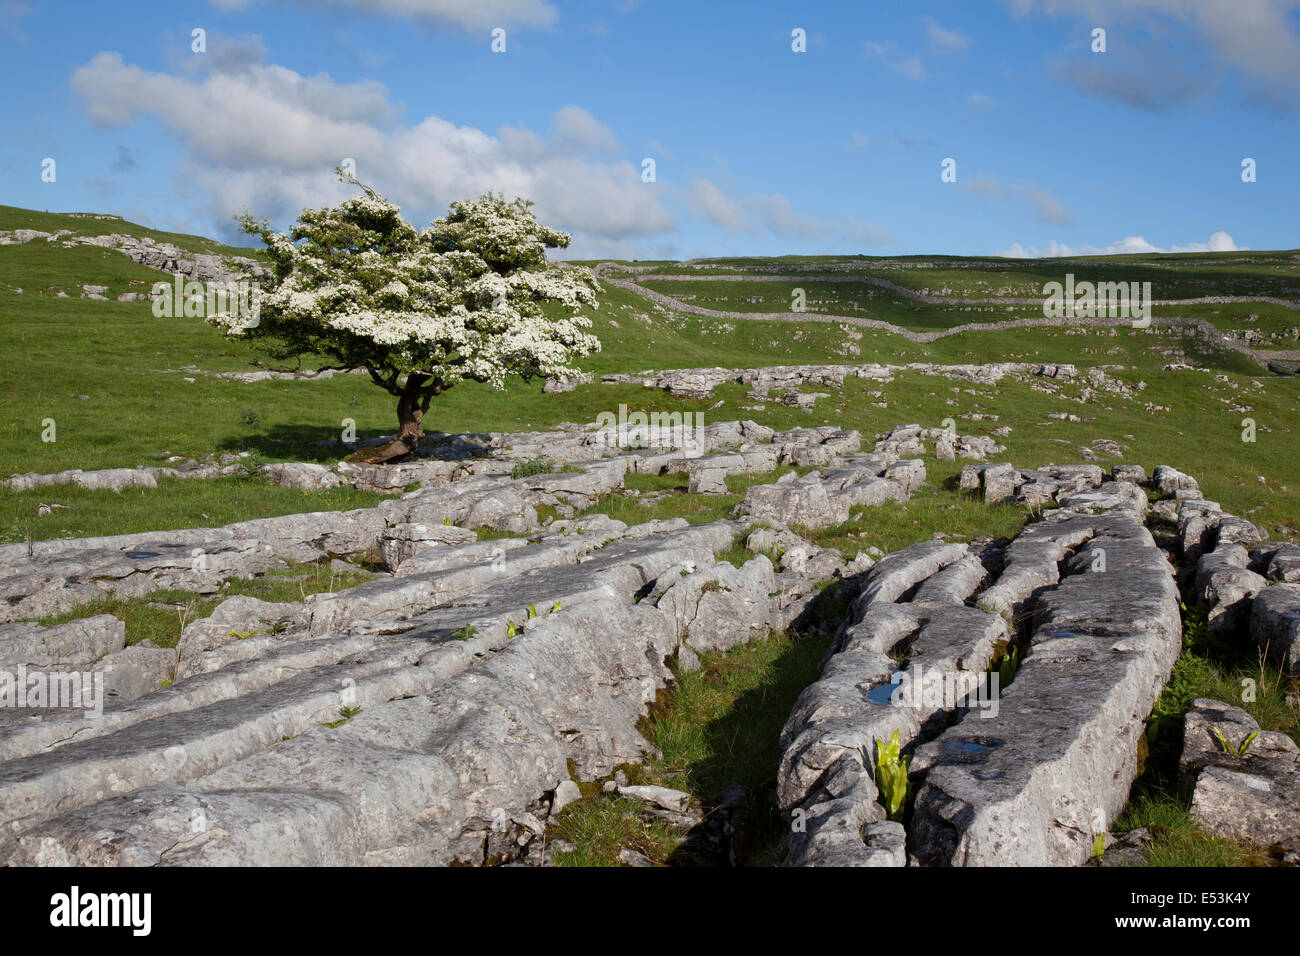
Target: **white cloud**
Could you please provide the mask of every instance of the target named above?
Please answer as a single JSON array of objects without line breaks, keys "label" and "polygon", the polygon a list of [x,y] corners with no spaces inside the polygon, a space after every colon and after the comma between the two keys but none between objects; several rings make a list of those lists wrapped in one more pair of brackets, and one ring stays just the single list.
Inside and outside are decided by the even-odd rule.
[{"label": "white cloud", "polygon": [[1173,246],[1167,249],[1158,247],[1139,236],[1129,236],[1103,247],[1087,245],[1071,246],[1051,239],[1047,248],[1026,247],[1017,242],[994,255],[1013,258],[1072,257],[1106,255],[1248,251],[1249,247],[1237,245],[1231,236],[1223,231],[1216,231],[1206,243],[1197,242]]},{"label": "white cloud", "polygon": [[448,203],[492,191],[535,200],[538,218],[574,235],[569,256],[630,255],[669,248],[680,217],[697,217],[738,235],[816,240],[842,247],[880,244],[892,240],[886,229],[850,215],[824,220],[800,212],[785,196],[758,193],[736,198],[704,178],[683,187],[670,181],[643,183],[638,161],[620,158],[616,134],[588,111],[573,104],[558,109],[543,132],[511,125],[491,132],[432,115],[407,120],[385,86],[374,81],[340,82],[323,73],[308,78],[282,66],[254,62],[259,43],[246,43],[232,56],[212,61],[197,74],[154,72],[125,62],[118,52],[102,52],[73,72],[70,83],[94,123],[119,127],[146,118],[156,118],[183,151],[176,168],[177,201],[194,210],[190,231],[214,231],[233,239],[232,217],[246,211],[284,227],[304,208],[334,205],[357,190],[339,182],[333,170],[347,157],[355,162],[357,178],[402,205],[409,220],[420,224],[444,212]]},{"label": "white cloud", "polygon": [[1039,220],[1060,224],[1068,224],[1072,218],[1068,208],[1049,190],[1025,182],[1005,184],[993,177],[985,175],[978,175],[966,180],[958,180],[962,189],[975,194],[989,196],[996,200],[1012,201],[1031,209]]},{"label": "white cloud", "polygon": [[778,194],[756,195],[747,198],[746,207],[762,224],[773,235],[807,239],[820,237],[828,231],[828,224],[803,215],[796,211],[785,196]]},{"label": "white cloud", "polygon": [[922,18],[926,31],[929,44],[932,50],[939,53],[953,52],[965,48],[969,43],[969,37],[955,30],[945,28],[932,17],[927,16]]},{"label": "white cloud", "polygon": [[980,110],[986,109],[992,106],[995,101],[987,95],[978,91],[973,91],[967,95],[967,102],[972,108]]},{"label": "white cloud", "polygon": [[[310,8],[334,6],[416,21],[428,25],[466,29],[487,28],[517,24],[549,26],[556,20],[556,9],[544,0],[293,0],[297,5]],[[241,10],[252,6],[257,0],[211,0],[214,6],[227,11]]]},{"label": "white cloud", "polygon": [[206,70],[213,72],[236,72],[247,67],[259,65],[266,59],[267,49],[261,35],[244,35],[237,37],[230,37],[213,30],[208,30],[206,52],[203,56],[194,56],[187,51],[178,60],[187,68],[187,72],[194,73]]},{"label": "white cloud", "polygon": [[674,153],[656,139],[652,138],[647,141],[647,145],[654,156],[670,159],[675,158]]},{"label": "white cloud", "polygon": [[872,245],[887,243],[893,238],[884,227],[850,216],[843,216],[830,221],[800,214],[784,195],[776,194],[753,194],[741,199],[731,197],[709,180],[698,178],[691,183],[687,193],[687,204],[694,213],[730,232],[805,240]]},{"label": "white cloud", "polygon": [[579,106],[564,107],[555,114],[546,139],[527,129],[504,127],[495,135],[434,116],[403,126],[384,86],[376,82],[340,83],[323,74],[308,78],[276,65],[246,65],[234,72],[213,72],[199,79],[147,71],[124,63],[118,53],[100,53],[72,75],[71,82],[95,123],[118,126],[148,114],[160,119],[188,152],[181,172],[201,199],[206,195],[215,222],[226,222],[245,208],[280,222],[304,207],[332,203],[356,191],[337,182],[332,171],[346,157],[356,160],[358,179],[383,191],[413,217],[441,214],[449,202],[493,191],[535,199],[538,217],[559,228],[606,239],[623,239],[671,230],[676,224],[654,185],[641,182],[639,168],[626,161],[602,161],[591,156],[618,147],[614,134]]},{"label": "white cloud", "polygon": [[918,57],[913,56],[905,59],[893,65],[892,69],[906,80],[914,82],[924,79],[926,75],[926,71],[922,62]]},{"label": "white cloud", "polygon": [[554,139],[581,149],[587,149],[603,152],[614,152],[619,150],[618,140],[610,129],[597,121],[588,111],[575,105],[567,105],[558,110],[554,115],[551,126],[551,134]]},{"label": "white cloud", "polygon": [[28,38],[21,29],[23,19],[32,15],[33,11],[31,7],[25,3],[17,2],[0,2],[0,29],[9,34],[10,38],[19,43],[27,44]]},{"label": "white cloud", "polygon": [[739,202],[726,195],[721,189],[707,179],[697,178],[690,183],[687,193],[687,203],[696,214],[731,232],[753,233],[757,228],[757,224],[747,218],[744,208]]},{"label": "white cloud", "polygon": [[[890,69],[905,79],[913,82],[925,79],[926,73],[924,65],[920,58],[916,56],[907,56],[889,63]],[[864,56],[869,59],[879,59],[884,61],[894,56],[896,51],[892,43],[881,44],[874,41],[863,41],[861,48]]]},{"label": "white cloud", "polygon": [[[1271,102],[1292,111],[1300,105],[1296,94],[1300,86],[1300,36],[1294,16],[1300,9],[1300,0],[1010,0],[1013,13],[1024,15],[1040,11],[1049,15],[1072,15],[1077,19],[1108,28],[1163,20],[1181,22],[1196,32],[1220,63],[1236,70]],[[1090,68],[1070,77],[1086,87],[1131,102],[1137,96],[1139,106],[1165,105],[1152,94],[1137,94],[1123,77],[1107,82],[1107,74]],[[1161,52],[1154,46],[1130,50],[1127,71],[1160,83],[1159,71],[1141,70],[1142,65]],[[1171,102],[1187,96],[1205,73],[1202,69],[1195,74],[1163,81],[1172,89]]]}]

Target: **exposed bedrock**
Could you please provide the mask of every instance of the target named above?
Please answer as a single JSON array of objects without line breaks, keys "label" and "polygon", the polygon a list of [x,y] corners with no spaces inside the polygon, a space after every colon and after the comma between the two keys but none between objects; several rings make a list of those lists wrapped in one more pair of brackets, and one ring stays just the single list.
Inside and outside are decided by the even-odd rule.
[{"label": "exposed bedrock", "polygon": [[749,486],[738,512],[760,519],[769,519],[813,529],[828,527],[847,521],[853,507],[879,505],[888,501],[907,501],[914,490],[926,480],[925,465],[920,459],[890,462],[878,455],[849,455],[844,457],[831,459],[832,467],[800,476],[788,472],[774,483]]},{"label": "exposed bedrock", "polygon": [[[583,519],[505,548],[495,571],[471,543],[442,545],[442,566],[284,605],[234,597],[185,630],[176,683],[107,707],[100,718],[54,713],[15,727],[0,740],[0,858],[19,864],[137,865],[318,864],[494,862],[520,856],[544,828],[554,794],[571,776],[591,780],[640,757],[649,746],[635,726],[670,675],[667,662],[686,649],[725,649],[778,626],[783,613],[769,560],[759,554],[740,568],[713,562],[746,526],[732,521],[691,527],[669,522],[639,527]],[[26,639],[27,654],[84,654],[87,642],[45,632]],[[432,559],[416,552],[402,566]],[[463,573],[441,590],[439,581]]]},{"label": "exposed bedrock", "polygon": [[967,703],[983,684],[986,669],[1009,634],[1003,618],[965,605],[986,575],[978,557],[964,545],[925,542],[883,558],[863,579],[862,589],[826,660],[821,678],[801,693],[781,735],[782,756],[778,773],[778,801],[794,819],[786,865],[902,866],[905,862],[902,825],[886,821],[875,779],[878,750],[898,731],[902,747],[908,751],[926,724]]},{"label": "exposed bedrock", "polygon": [[[1088,859],[1095,834],[1102,833],[1124,805],[1137,770],[1138,737],[1181,648],[1179,598],[1171,567],[1138,517],[1118,510],[1101,516],[1061,514],[1029,528],[1008,549],[1008,569],[989,593],[1002,586],[1001,607],[1024,606],[1034,625],[1028,652],[1012,684],[1001,692],[996,716],[984,720],[971,711],[933,741],[919,747],[912,769],[921,779],[908,838],[910,857],[921,865],[1076,865]],[[1047,566],[1063,561],[1059,582]],[[1032,549],[1027,560],[1018,545],[1024,540]],[[1003,585],[1014,569],[1014,585]]]},{"label": "exposed bedrock", "polygon": [[1300,584],[1288,583],[1274,583],[1259,592],[1251,607],[1250,626],[1251,636],[1270,662],[1291,674],[1300,673]]}]

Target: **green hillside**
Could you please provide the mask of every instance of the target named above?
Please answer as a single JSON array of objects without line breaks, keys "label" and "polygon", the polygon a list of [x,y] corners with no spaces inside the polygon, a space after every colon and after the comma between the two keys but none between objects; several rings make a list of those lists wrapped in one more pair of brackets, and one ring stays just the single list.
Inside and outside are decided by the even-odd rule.
[{"label": "green hillside", "polygon": [[[748,398],[741,386],[723,386],[709,399],[693,401],[632,385],[588,384],[563,394],[543,395],[540,382],[515,381],[502,393],[468,382],[439,397],[425,425],[445,432],[540,429],[564,421],[588,421],[624,402],[633,408],[699,411],[709,420],[748,418],[779,428],[834,422],[871,435],[901,423],[936,425],[951,415],[963,433],[985,434],[1007,425],[1005,458],[1022,465],[1079,460],[1082,448],[1101,438],[1126,446],[1123,458],[1147,465],[1169,463],[1199,475],[1207,493],[1279,534],[1293,533],[1300,510],[1300,467],[1295,456],[1298,378],[1271,374],[1250,357],[1193,329],[1067,326],[958,332],[928,343],[835,321],[722,319],[664,307],[607,282],[599,310],[590,313],[603,350],[580,363],[595,374],[700,366],[748,367],[795,364],[1040,362],[1098,366],[1133,389],[1127,398],[1073,382],[1054,395],[1008,378],[995,387],[902,371],[888,384],[850,378],[841,393],[820,400],[811,412]],[[196,319],[154,318],[148,304],[80,299],[83,284],[107,285],[112,297],[167,277],[108,249],[38,242],[0,247],[0,319],[7,348],[0,366],[0,473],[154,465],[163,457],[248,452],[251,460],[334,460],[338,450],[317,443],[337,438],[344,419],[353,419],[360,437],[393,432],[394,401],[361,376],[339,376],[329,381],[240,383],[215,373],[252,370],[260,355]],[[1061,275],[1062,262],[934,258],[787,257],[780,260],[709,260],[709,266],[781,268],[863,262],[863,272],[932,290],[940,276],[960,278],[967,293]],[[1222,272],[1222,291],[1261,288],[1281,296],[1299,284],[1295,253],[1233,253],[1119,261],[1126,274],[1173,275],[1172,288],[1205,292]],[[861,316],[920,330],[1035,316],[1033,307],[927,305],[875,287],[817,281],[810,272],[809,301],[824,294],[858,304]],[[0,535],[88,533],[99,525],[71,507],[37,529],[28,528],[37,500],[99,500],[104,494],[64,488],[0,497]],[[160,233],[122,221],[0,208],[0,228],[74,228],[86,235],[120,231],[218,254],[250,252],[189,237]],[[1265,303],[1177,306],[1177,314],[1200,317],[1222,329],[1288,330],[1300,325],[1300,310]],[[773,311],[788,310],[791,282],[675,282],[664,278],[651,283],[668,294],[688,287],[695,306],[709,306],[709,295],[727,297],[724,311],[739,311],[738,295],[760,295]],[[187,488],[162,488],[139,502],[139,522],[188,519]],[[663,275],[716,270],[661,262]],[[1258,441],[1241,442],[1244,417],[1257,422]],[[57,441],[40,441],[46,419],[57,422]],[[942,261],[954,268],[909,270],[909,263]],[[1171,363],[1193,363],[1209,371],[1161,371]],[[1269,347],[1294,348],[1295,340],[1283,337]],[[292,506],[312,507],[308,495]]]}]

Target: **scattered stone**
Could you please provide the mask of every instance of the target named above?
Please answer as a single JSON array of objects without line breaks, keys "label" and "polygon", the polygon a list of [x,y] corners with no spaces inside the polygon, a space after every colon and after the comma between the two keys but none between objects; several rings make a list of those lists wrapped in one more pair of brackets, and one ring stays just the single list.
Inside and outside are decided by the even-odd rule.
[{"label": "scattered stone", "polygon": [[551,814],[557,814],[567,806],[582,799],[582,794],[577,784],[572,779],[564,779],[557,785],[554,798],[551,807]]}]

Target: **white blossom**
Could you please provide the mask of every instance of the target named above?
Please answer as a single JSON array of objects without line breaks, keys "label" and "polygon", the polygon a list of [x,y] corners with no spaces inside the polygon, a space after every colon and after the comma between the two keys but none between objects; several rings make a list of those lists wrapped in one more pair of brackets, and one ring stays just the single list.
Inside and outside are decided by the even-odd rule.
[{"label": "white blossom", "polygon": [[537,222],[526,203],[489,195],[478,200],[453,203],[448,214],[421,231],[403,220],[398,207],[369,190],[330,209],[304,210],[288,235],[244,219],[244,228],[263,237],[273,269],[260,301],[260,320],[253,328],[241,328],[237,317],[212,317],[231,333],[262,341],[278,357],[320,353],[331,363],[369,369],[399,385],[413,373],[426,373],[440,379],[443,389],[466,377],[502,388],[510,374],[556,376],[576,375],[575,359],[600,349],[589,319],[577,313],[596,304],[597,285],[589,270],[547,262],[546,249],[567,247],[570,237]]}]

